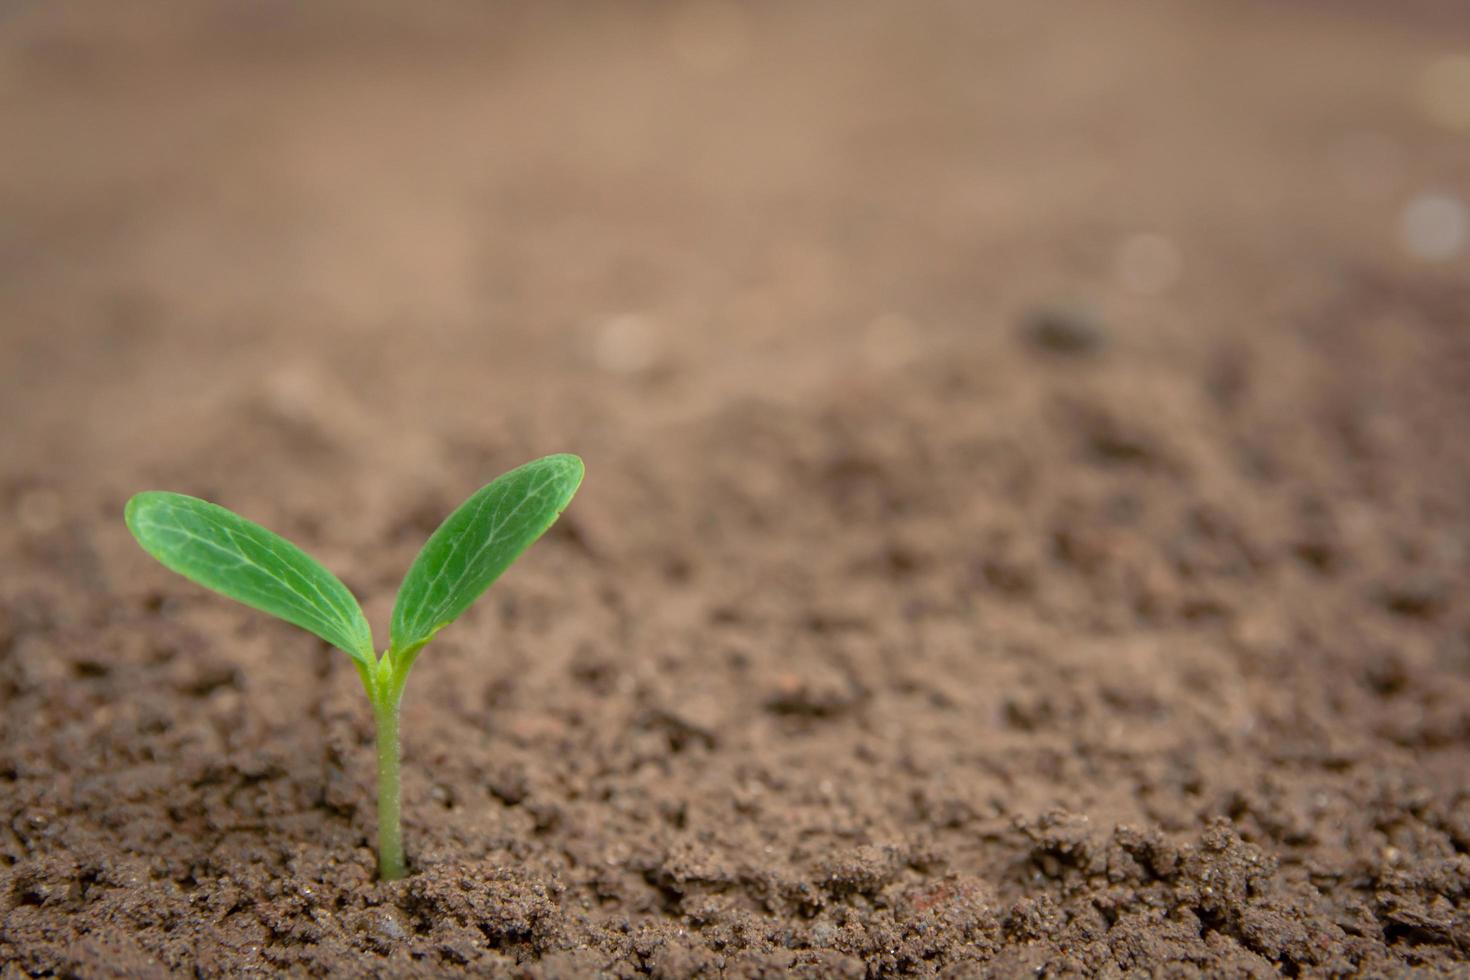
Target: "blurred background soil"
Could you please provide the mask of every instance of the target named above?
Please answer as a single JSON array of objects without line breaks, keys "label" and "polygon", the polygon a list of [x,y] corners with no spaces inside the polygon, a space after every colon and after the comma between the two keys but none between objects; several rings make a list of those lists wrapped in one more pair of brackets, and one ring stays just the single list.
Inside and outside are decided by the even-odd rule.
[{"label": "blurred background soil", "polygon": [[[1460,2],[742,3],[694,0],[678,4],[0,4],[0,973],[687,976],[1464,974],[1470,928],[1470,16]],[[306,635],[170,577],[135,548],[120,520],[129,493],[160,487],[206,496],[293,538],[345,578],[382,632],[399,576],[444,513],[501,470],[553,450],[583,454],[589,478],[563,522],[421,660],[405,700],[407,881],[374,882],[371,719],[348,659]]]}]

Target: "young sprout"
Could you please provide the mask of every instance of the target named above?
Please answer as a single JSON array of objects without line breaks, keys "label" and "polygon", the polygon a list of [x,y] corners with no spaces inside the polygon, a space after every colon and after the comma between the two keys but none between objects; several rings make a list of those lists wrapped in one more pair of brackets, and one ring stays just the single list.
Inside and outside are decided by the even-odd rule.
[{"label": "young sprout", "polygon": [[315,560],[287,540],[210,502],[175,493],[153,491],[136,494],[126,505],[125,522],[143,549],[171,570],[203,586],[310,631],[353,658],[373,709],[377,735],[379,868],[382,879],[400,879],[406,872],[400,825],[400,704],[405,682],[417,655],[440,630],[460,616],[529,546],[551,527],[581,484],[585,466],[577,456],[562,454],[542,458],[506,473],[476,492],[443,522],[420,551],[400,587],[391,617],[390,646],[381,656],[376,655],[371,630],[360,605],[344,584]]}]

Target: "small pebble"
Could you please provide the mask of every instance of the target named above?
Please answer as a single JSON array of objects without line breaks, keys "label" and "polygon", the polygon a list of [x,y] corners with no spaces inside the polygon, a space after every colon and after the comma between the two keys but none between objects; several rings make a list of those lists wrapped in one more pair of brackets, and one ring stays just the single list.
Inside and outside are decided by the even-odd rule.
[{"label": "small pebble", "polygon": [[829,947],[838,937],[838,930],[829,923],[820,922],[811,927],[809,934],[812,945],[818,948]]},{"label": "small pebble", "polygon": [[400,942],[407,938],[407,933],[392,914],[384,913],[378,916],[377,925],[379,935],[395,942]]},{"label": "small pebble", "polygon": [[1084,310],[1064,307],[1049,307],[1035,310],[1027,316],[1023,325],[1024,334],[1035,347],[1056,353],[1070,355],[1084,355],[1096,353],[1106,346],[1107,338],[1106,330],[1097,318]]},{"label": "small pebble", "polygon": [[1456,257],[1465,247],[1470,237],[1470,214],[1461,198],[1447,192],[1432,191],[1418,194],[1404,208],[1400,217],[1400,238],[1405,249],[1418,258],[1430,261],[1445,261]]}]

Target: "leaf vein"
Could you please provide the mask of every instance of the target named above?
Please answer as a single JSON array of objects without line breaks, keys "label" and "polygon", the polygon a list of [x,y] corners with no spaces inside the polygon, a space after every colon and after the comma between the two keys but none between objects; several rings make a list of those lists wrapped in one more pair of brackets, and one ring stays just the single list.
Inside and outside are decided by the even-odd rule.
[{"label": "leaf vein", "polygon": [[474,553],[461,567],[460,573],[456,578],[445,599],[434,603],[433,607],[435,614],[432,621],[437,623],[443,617],[445,605],[478,561],[488,547],[496,541],[505,527],[526,504],[539,496],[555,481],[557,474],[552,474],[544,479],[534,488],[526,492],[509,512],[501,517],[500,512],[507,495],[502,494],[496,513],[492,519],[496,521],[494,527],[486,536]]},{"label": "leaf vein", "polygon": [[[166,533],[179,535],[218,553],[234,559],[234,568],[252,567],[285,589],[283,596],[289,600],[283,604],[308,621],[326,628],[325,632],[337,633],[336,628],[339,624],[320,615],[320,611],[288,583],[265,567],[254,561],[241,550],[238,543],[229,529],[225,529],[235,547],[233,551],[217,542],[188,529],[184,524],[161,525],[151,522],[139,522],[141,526]],[[264,596],[258,588],[252,587],[251,592],[258,597]]]}]

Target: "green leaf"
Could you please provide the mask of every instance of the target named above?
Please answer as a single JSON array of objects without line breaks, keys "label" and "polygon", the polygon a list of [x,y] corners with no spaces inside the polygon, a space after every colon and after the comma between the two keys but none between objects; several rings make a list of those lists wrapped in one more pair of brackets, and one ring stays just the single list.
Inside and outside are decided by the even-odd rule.
[{"label": "green leaf", "polygon": [[442,523],[419,553],[401,585],[392,615],[391,630],[394,651],[416,650],[466,610],[531,544],[550,528],[575,494],[585,473],[582,461],[574,455],[560,454],[539,459],[504,474],[474,494]]},{"label": "green leaf", "polygon": [[367,665],[376,662],[371,631],[359,604],[344,584],[310,556],[285,539],[217,505],[182,494],[150,490],[133,496],[125,507],[126,524],[143,549],[168,568],[198,584],[308,630]]}]

